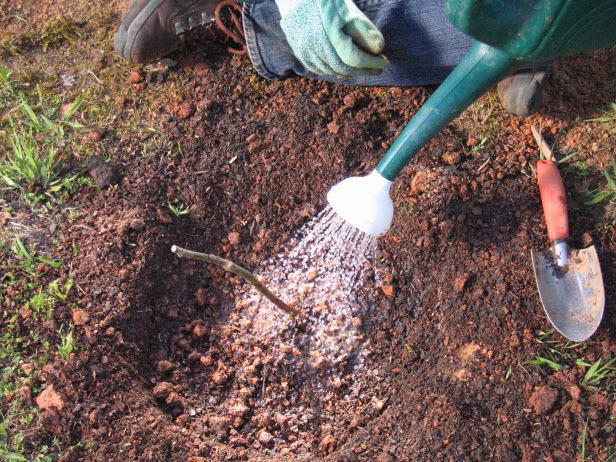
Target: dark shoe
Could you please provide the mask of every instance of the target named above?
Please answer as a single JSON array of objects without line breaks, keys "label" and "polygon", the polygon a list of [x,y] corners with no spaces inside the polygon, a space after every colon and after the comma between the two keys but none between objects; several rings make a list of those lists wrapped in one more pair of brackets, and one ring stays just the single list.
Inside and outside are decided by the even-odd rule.
[{"label": "dark shoe", "polygon": [[143,64],[165,56],[178,48],[180,42],[179,35],[197,27],[210,24],[215,21],[215,11],[219,0],[135,0],[124,15],[115,36],[114,47],[118,54],[129,61],[139,64]]},{"label": "dark shoe", "polygon": [[546,68],[539,68],[531,70],[521,71],[501,80],[497,86],[497,90],[502,106],[509,112],[521,116],[525,116],[537,111],[541,103],[541,93],[543,81],[546,75]]}]

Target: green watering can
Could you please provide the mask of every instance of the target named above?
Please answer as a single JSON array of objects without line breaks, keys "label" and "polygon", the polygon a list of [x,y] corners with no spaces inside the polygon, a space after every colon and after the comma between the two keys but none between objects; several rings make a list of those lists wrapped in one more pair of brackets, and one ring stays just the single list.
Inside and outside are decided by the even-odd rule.
[{"label": "green watering can", "polygon": [[376,236],[383,234],[389,229],[393,215],[393,206],[389,195],[391,183],[415,154],[436,134],[486,91],[510,73],[538,59],[578,53],[616,45],[616,0],[447,0],[446,15],[455,26],[476,40],[463,59],[414,116],[388,150],[373,172],[366,176],[348,178],[334,186],[328,193],[328,201],[332,208],[350,224],[369,234]]}]

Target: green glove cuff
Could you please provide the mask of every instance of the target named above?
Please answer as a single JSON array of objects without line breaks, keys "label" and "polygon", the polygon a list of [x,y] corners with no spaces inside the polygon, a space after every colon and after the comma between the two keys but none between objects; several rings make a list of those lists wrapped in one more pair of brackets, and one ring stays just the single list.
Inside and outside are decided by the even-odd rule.
[{"label": "green glove cuff", "polygon": [[383,36],[374,25],[355,5],[351,0],[299,0],[296,6],[290,10],[280,7],[285,13],[279,23],[296,57],[307,70],[316,74],[346,77],[354,75],[379,73],[388,63],[384,56],[370,53],[380,53],[384,46]]}]

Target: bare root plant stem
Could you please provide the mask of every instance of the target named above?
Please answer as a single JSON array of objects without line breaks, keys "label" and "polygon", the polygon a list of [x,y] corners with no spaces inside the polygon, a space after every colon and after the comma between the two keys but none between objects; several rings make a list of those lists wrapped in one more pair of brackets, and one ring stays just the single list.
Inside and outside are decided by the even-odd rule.
[{"label": "bare root plant stem", "polygon": [[230,272],[242,278],[252,285],[256,289],[279,308],[293,317],[297,317],[301,314],[300,310],[290,306],[284,302],[265,286],[253,273],[229,260],[223,258],[212,254],[207,254],[189,250],[173,245],[170,250],[181,258],[188,258],[202,261],[219,266],[226,271]]}]

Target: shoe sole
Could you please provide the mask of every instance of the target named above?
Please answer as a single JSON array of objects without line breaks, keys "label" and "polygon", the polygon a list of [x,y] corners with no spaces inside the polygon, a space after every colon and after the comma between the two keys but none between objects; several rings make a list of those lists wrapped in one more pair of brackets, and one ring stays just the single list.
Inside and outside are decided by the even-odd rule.
[{"label": "shoe sole", "polygon": [[[134,62],[131,56],[136,37],[145,23],[155,11],[165,0],[156,0],[150,2],[133,20],[127,29],[125,24],[121,23],[116,33],[114,40],[114,49],[120,56],[129,61]],[[172,49],[167,52],[174,51]]]}]

